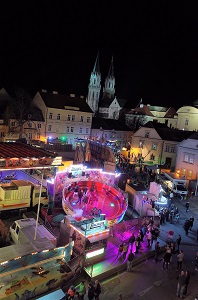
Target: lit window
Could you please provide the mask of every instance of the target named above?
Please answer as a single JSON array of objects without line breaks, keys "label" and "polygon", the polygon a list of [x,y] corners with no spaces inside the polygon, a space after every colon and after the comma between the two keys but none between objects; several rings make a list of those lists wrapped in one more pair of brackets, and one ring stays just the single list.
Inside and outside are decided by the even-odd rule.
[{"label": "lit window", "polygon": [[57,120],[60,120],[61,118],[60,114],[57,114]]},{"label": "lit window", "polygon": [[188,155],[186,153],[184,156],[184,161],[187,162],[188,162]]},{"label": "lit window", "polygon": [[53,117],[53,113],[49,113],[49,119],[52,119]]},{"label": "lit window", "polygon": [[194,156],[190,156],[189,159],[189,163],[193,164],[194,162]]}]

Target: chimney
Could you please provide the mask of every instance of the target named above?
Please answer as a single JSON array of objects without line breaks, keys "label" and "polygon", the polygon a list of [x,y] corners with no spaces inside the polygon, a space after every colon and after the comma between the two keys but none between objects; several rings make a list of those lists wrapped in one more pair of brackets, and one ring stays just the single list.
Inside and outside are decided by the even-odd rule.
[{"label": "chimney", "polygon": [[40,90],[44,93],[47,93],[47,90],[45,89]]},{"label": "chimney", "polygon": [[51,92],[54,94],[58,94],[58,92],[56,91]]},{"label": "chimney", "polygon": [[75,97],[75,94],[70,94],[70,97]]}]

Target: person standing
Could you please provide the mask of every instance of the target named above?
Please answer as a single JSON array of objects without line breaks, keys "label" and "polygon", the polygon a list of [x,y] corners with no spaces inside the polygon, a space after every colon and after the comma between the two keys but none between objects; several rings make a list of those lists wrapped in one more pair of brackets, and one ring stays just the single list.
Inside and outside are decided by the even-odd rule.
[{"label": "person standing", "polygon": [[133,263],[134,255],[131,249],[130,252],[127,258],[127,271],[130,272],[132,271]]},{"label": "person standing", "polygon": [[198,252],[196,252],[195,259],[195,270],[198,271]]},{"label": "person standing", "polygon": [[190,227],[189,225],[189,230],[192,230],[193,225],[194,221],[194,217],[192,215],[189,220],[190,224],[189,223]]},{"label": "person standing", "polygon": [[158,240],[155,244],[155,255],[154,260],[157,264],[158,261],[158,257],[160,252],[160,248]]},{"label": "person standing", "polygon": [[166,270],[168,270],[172,254],[171,255],[171,251],[170,248],[167,248],[167,249],[164,256],[163,261],[163,265],[162,267],[163,271],[165,266],[166,266]]},{"label": "person standing", "polygon": [[189,210],[189,202],[186,202],[186,206],[185,204],[186,208],[186,212],[190,211]]},{"label": "person standing", "polygon": [[187,292],[190,279],[190,273],[191,272],[187,271],[185,273],[186,279],[186,283],[185,281],[186,285],[183,293],[183,295],[187,295]]},{"label": "person standing", "polygon": [[186,236],[188,236],[188,232],[190,227],[190,221],[188,220],[186,220],[184,224],[184,228]]},{"label": "person standing", "polygon": [[148,231],[147,234],[147,239],[148,245],[146,246],[151,247],[152,234],[151,231]]},{"label": "person standing", "polygon": [[181,235],[179,234],[176,240],[177,246],[177,248],[178,254],[180,249],[179,249],[181,242]]},{"label": "person standing", "polygon": [[128,247],[126,243],[124,243],[123,246],[123,258],[125,261],[126,257],[128,251]]},{"label": "person standing", "polygon": [[186,279],[185,272],[183,271],[181,271],[180,275],[178,277],[177,292],[177,297],[180,297],[182,300],[183,296],[183,293],[185,289],[186,285]]},{"label": "person standing", "polygon": [[87,295],[89,300],[93,300],[95,296],[95,292],[94,294],[95,291],[94,286],[92,282],[89,282],[88,287],[88,291]]},{"label": "person standing", "polygon": [[81,284],[79,284],[75,287],[76,289],[79,293],[79,295],[80,295],[82,300],[84,300],[84,297],[86,293],[86,288],[85,281],[83,280],[79,283]]},{"label": "person standing", "polygon": [[180,270],[181,270],[184,258],[184,255],[183,250],[180,250],[179,254],[177,256],[177,271]]},{"label": "person standing", "polygon": [[95,280],[94,291],[95,296],[95,300],[99,300],[99,297],[101,293],[101,286],[98,280]]},{"label": "person standing", "polygon": [[116,258],[120,258],[122,256],[123,248],[123,244],[120,244],[118,249],[118,253]]},{"label": "person standing", "polygon": [[132,235],[129,239],[128,243],[130,244],[131,248],[133,248],[133,245],[136,239],[135,235],[134,234],[133,232]]}]

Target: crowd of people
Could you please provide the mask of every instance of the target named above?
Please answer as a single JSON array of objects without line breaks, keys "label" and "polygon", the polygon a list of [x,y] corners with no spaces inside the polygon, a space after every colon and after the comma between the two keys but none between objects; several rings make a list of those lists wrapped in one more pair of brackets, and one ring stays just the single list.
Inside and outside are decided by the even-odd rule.
[{"label": "crowd of people", "polygon": [[89,281],[87,284],[85,280],[82,280],[77,286],[71,285],[68,290],[65,294],[64,298],[60,299],[63,300],[84,300],[85,295],[87,294],[88,299],[91,300],[99,300],[100,295],[102,291],[101,285],[99,281],[97,280],[93,281],[95,282]]}]

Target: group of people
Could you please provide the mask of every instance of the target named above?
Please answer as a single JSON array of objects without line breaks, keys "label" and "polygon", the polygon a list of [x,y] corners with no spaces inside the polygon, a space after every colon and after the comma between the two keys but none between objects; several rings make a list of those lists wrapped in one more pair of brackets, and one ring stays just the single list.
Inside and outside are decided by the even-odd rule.
[{"label": "group of people", "polygon": [[88,299],[91,300],[99,300],[100,295],[102,291],[100,282],[97,280],[95,280],[95,282],[90,281],[87,285],[84,279],[76,286],[72,285],[68,290],[65,295],[65,297],[60,300],[84,300],[85,295],[87,294]]}]

